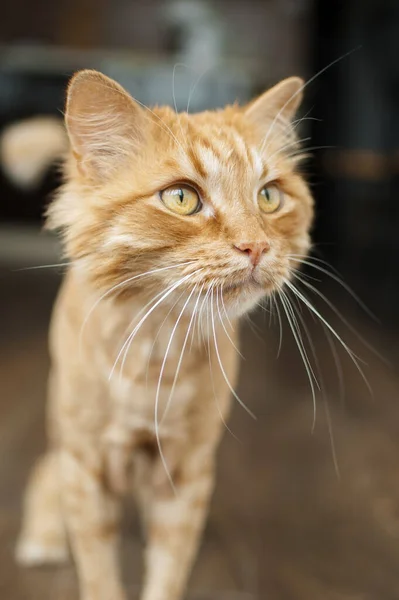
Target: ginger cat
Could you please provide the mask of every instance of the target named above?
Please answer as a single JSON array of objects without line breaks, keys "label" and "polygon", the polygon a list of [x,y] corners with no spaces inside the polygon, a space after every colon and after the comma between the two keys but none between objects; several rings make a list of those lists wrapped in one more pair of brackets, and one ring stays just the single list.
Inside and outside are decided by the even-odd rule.
[{"label": "ginger cat", "polygon": [[81,600],[125,600],[117,553],[121,495],[132,491],[137,498],[145,529],[145,572],[141,600],[182,600],[203,529],[215,480],[215,455],[229,412],[238,371],[237,320],[267,295],[278,293],[293,272],[292,256],[307,255],[314,204],[306,184],[296,168],[298,144],[292,120],[300,102],[304,82],[297,77],[285,80],[245,107],[229,106],[222,110],[190,115],[166,107],[144,108],[116,83],[96,71],[82,71],[73,77],[68,90],[65,121],[71,150],[65,162],[65,183],[48,209],[48,227],[61,230],[69,267],[53,313],[50,339],[52,364],[49,382],[48,452],[36,464],[27,490],[22,531],[17,549],[18,560],[25,564],[61,561],[68,556],[68,539],[78,572]]}]

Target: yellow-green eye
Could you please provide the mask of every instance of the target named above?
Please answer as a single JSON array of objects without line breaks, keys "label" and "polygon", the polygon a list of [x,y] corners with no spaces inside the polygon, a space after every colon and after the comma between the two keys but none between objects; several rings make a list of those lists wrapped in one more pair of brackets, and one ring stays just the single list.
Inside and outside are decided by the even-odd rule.
[{"label": "yellow-green eye", "polygon": [[258,203],[261,210],[266,213],[272,213],[278,210],[282,203],[283,195],[280,189],[275,185],[267,185],[260,190],[258,194]]},{"label": "yellow-green eye", "polygon": [[191,215],[199,211],[201,207],[201,202],[198,193],[191,187],[183,185],[173,185],[160,192],[161,199],[167,208],[173,212],[184,216]]}]

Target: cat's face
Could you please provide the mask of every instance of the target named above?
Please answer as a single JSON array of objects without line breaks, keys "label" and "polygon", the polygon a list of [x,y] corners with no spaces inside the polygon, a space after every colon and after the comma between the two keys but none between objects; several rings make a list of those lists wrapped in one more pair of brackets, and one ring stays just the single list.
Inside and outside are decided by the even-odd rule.
[{"label": "cat's face", "polygon": [[[279,289],[290,275],[291,265],[290,255],[305,255],[309,248],[309,230],[312,219],[312,200],[306,185],[295,169],[294,153],[298,150],[290,122],[299,103],[301,80],[293,78],[281,83],[247,107],[232,106],[220,111],[195,114],[177,114],[169,108],[156,108],[151,112],[141,107],[117,85],[99,74],[85,71],[75,76],[69,90],[66,118],[73,154],[70,160],[66,186],[50,209],[51,223],[65,228],[67,253],[74,260],[79,259],[94,283],[104,291],[116,285],[115,292],[127,292],[134,287],[146,288],[151,296],[163,290],[172,290],[166,300],[185,299],[193,291],[192,299],[211,290],[223,300],[227,310],[239,314],[249,309],[263,296]],[[155,271],[141,278],[146,271]]]}]

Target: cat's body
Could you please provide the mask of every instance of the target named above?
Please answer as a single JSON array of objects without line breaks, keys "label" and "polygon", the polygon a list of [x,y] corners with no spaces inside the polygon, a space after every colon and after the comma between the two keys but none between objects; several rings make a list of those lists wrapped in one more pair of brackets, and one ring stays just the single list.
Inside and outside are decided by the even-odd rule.
[{"label": "cat's body", "polygon": [[[66,184],[49,210],[49,224],[63,229],[65,249],[71,263],[55,308],[51,331],[52,368],[49,385],[49,452],[37,465],[27,493],[25,519],[17,553],[21,561],[30,563],[59,560],[67,556],[67,530],[79,576],[82,600],[120,600],[125,597],[120,578],[117,553],[120,497],[131,490],[137,497],[144,522],[146,572],[141,600],[181,600],[204,525],[215,476],[215,454],[228,414],[238,372],[237,319],[268,293],[279,290],[292,271],[290,257],[302,255],[308,251],[312,200],[290,157],[278,151],[288,141],[281,128],[278,139],[269,139],[266,155],[262,144],[279,113],[290,119],[297,104],[301,80],[288,80],[245,110],[233,106],[222,112],[180,117],[168,109],[159,109],[148,116],[122,89],[94,72],[84,72],[75,78],[69,93],[66,118],[72,149],[66,168]],[[269,120],[263,114],[268,104]]]},{"label": "cat's body", "polygon": [[[53,363],[50,384],[50,446],[53,452],[61,452],[61,465],[49,461],[49,484],[41,486],[35,515],[27,522],[19,558],[29,560],[29,552],[35,553],[35,540],[47,523],[49,506],[45,494],[51,493],[50,511],[61,484],[59,468],[71,482],[70,499],[72,512],[79,508],[77,527],[82,529],[82,543],[90,544],[90,536],[94,536],[95,553],[87,554],[89,578],[98,570],[93,587],[87,582],[83,597],[117,600],[122,596],[108,562],[109,548],[117,534],[116,497],[131,491],[137,498],[147,534],[153,542],[157,556],[149,560],[149,579],[153,582],[147,598],[175,598],[174,588],[181,576],[183,584],[198,541],[197,531],[202,529],[214,475],[214,451],[220,436],[230,403],[230,392],[222,378],[215,354],[211,354],[213,383],[209,377],[209,362],[204,345],[197,336],[185,357],[168,412],[159,427],[159,437],[166,464],[176,489],[176,498],[163,464],[158,455],[154,428],[155,402],[160,371],[171,332],[181,309],[176,307],[166,319],[163,312],[145,323],[132,344],[121,375],[117,368],[109,383],[108,378],[115,359],[112,349],[118,349],[135,314],[139,313],[144,303],[140,297],[114,303],[110,301],[97,305],[79,340],[82,324],[96,298],[86,295],[78,276],[71,272],[66,278],[54,312],[51,336]],[[169,350],[160,388],[158,417],[161,422],[170,393],[190,317],[183,316]],[[66,554],[66,539],[62,529],[42,536],[42,556],[38,555],[39,562]],[[234,385],[237,368],[236,352],[227,339],[220,338],[219,348],[227,375]],[[80,458],[87,462],[87,473],[77,471]],[[103,494],[104,507],[94,507]],[[86,563],[76,548],[78,562]],[[177,513],[171,508],[178,502]],[[186,506],[185,493],[190,496]],[[85,512],[85,492],[88,496]]]}]

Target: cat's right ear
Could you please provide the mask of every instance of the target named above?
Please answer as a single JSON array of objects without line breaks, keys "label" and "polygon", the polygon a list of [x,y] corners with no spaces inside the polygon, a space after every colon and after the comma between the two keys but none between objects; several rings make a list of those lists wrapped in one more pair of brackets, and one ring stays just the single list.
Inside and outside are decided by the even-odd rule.
[{"label": "cat's right ear", "polygon": [[85,70],[77,73],[72,79],[68,87],[65,117],[66,125],[73,153],[77,162],[79,172],[89,179],[103,180],[133,157],[140,149],[145,139],[145,131],[148,126],[148,119],[144,111],[122,87],[111,79],[94,70]]},{"label": "cat's right ear", "polygon": [[267,132],[271,122],[280,121],[290,122],[297,111],[302,100],[305,83],[300,77],[289,77],[265,92],[244,108],[245,115],[262,131],[263,129]]}]

